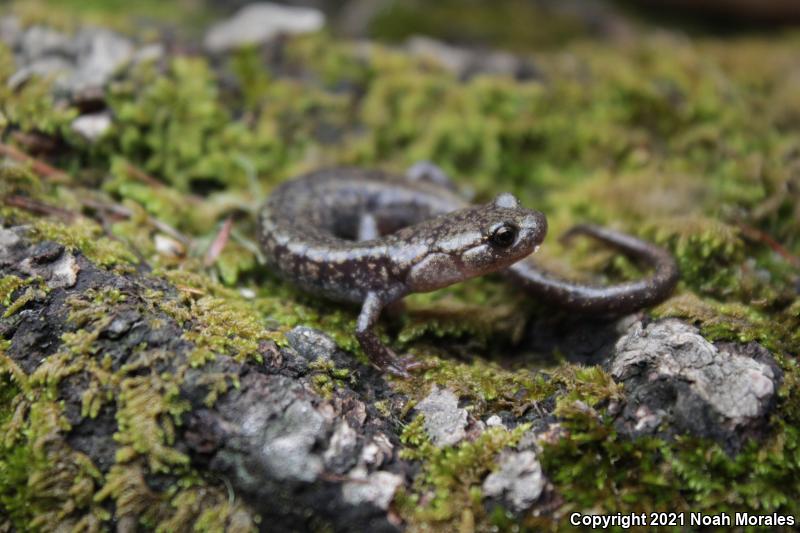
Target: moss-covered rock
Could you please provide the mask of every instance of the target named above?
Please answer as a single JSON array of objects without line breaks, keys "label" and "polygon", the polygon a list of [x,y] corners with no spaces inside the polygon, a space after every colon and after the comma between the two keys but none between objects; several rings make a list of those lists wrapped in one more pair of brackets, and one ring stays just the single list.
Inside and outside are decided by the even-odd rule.
[{"label": "moss-covered rock", "polygon": [[[512,26],[499,38],[535,64],[537,75],[523,79],[479,74],[464,79],[428,58],[415,57],[396,47],[345,41],[325,32],[281,40],[214,58],[175,52],[123,66],[98,100],[113,118],[110,128],[94,143],[73,132],[73,120],[87,109],[53,95],[51,80],[35,78],[18,87],[8,87],[21,53],[0,44],[0,124],[6,130],[0,184],[0,528],[97,530],[137,526],[163,530],[342,529],[479,530],[561,529],[569,513],[674,511],[776,513],[798,516],[800,395],[796,357],[800,349],[800,301],[798,297],[800,106],[795,83],[797,35],[698,37],[633,32],[620,41],[588,34],[563,13],[552,14],[563,38],[544,35],[526,42]],[[683,278],[674,296],[636,319],[681,319],[715,343],[735,343],[738,356],[769,351],[783,378],[746,440],[728,447],[714,434],[670,423],[635,438],[619,423],[644,395],[612,370],[616,339],[633,332],[630,323],[561,316],[496,279],[477,280],[431,294],[412,296],[405,311],[381,322],[386,342],[425,361],[426,369],[407,382],[382,376],[367,366],[353,335],[356,310],[300,293],[265,269],[254,236],[257,207],[273,185],[301,171],[332,164],[356,164],[401,170],[420,159],[434,160],[479,201],[507,189],[546,213],[555,235],[579,220],[611,225],[669,247],[680,264]],[[550,237],[538,260],[566,276],[608,283],[642,275],[636,264],[583,243],[568,251]],[[53,22],[71,0],[14,3],[22,28],[41,23],[71,34],[97,19],[129,32],[137,46],[161,38],[99,7]],[[503,469],[511,453],[536,459],[547,482],[528,512],[482,493],[486,477]],[[433,390],[447,390],[467,416],[460,442],[435,446],[416,407]],[[320,357],[296,338],[304,330],[330,349]],[[394,19],[381,18],[373,25],[376,33],[399,38]],[[498,43],[495,16],[473,34]],[[441,29],[441,5],[432,11],[426,29]],[[471,25],[481,8],[472,2],[460,15]],[[407,18],[415,12],[408,7],[393,12]]]}]

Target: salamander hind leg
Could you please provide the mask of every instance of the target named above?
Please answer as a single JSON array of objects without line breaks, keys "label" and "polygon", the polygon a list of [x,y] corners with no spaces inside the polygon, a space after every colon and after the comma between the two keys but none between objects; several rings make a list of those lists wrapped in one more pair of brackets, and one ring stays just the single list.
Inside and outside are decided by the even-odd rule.
[{"label": "salamander hind leg", "polygon": [[407,169],[406,173],[406,177],[409,181],[416,182],[427,182],[432,183],[444,188],[455,191],[456,187],[452,180],[442,168],[429,161],[419,161]]},{"label": "salamander hind leg", "polygon": [[382,300],[376,293],[369,293],[364,301],[360,314],[357,321],[356,336],[360,344],[369,358],[372,364],[381,370],[387,371],[396,376],[407,379],[411,377],[410,372],[422,367],[421,363],[411,358],[400,358],[389,348],[382,343],[374,329],[381,311],[387,303]]},{"label": "salamander hind leg", "polygon": [[357,241],[365,241],[378,238],[380,234],[377,221],[375,216],[368,213],[360,214],[357,235]]}]

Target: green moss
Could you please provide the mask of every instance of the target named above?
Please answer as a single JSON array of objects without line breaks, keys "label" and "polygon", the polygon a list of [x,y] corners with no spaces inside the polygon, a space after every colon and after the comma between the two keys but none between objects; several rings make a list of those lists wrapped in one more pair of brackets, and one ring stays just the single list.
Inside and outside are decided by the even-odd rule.
[{"label": "green moss", "polygon": [[[159,350],[138,349],[119,370],[113,372],[110,357],[97,358],[99,333],[111,322],[115,306],[130,304],[130,295],[111,287],[99,290],[90,290],[66,300],[70,310],[68,321],[75,330],[64,332],[58,352],[46,358],[28,377],[10,360],[0,353],[0,391],[13,399],[0,408],[0,424],[4,438],[0,453],[0,499],[13,525],[32,524],[37,527],[53,524],[69,525],[78,529],[95,529],[111,517],[103,504],[109,498],[113,498],[117,517],[166,531],[174,531],[177,524],[197,523],[197,528],[211,530],[222,527],[240,531],[252,531],[255,527],[251,512],[240,504],[230,501],[226,492],[203,482],[188,483],[167,494],[154,492],[144,483],[143,472],[161,472],[199,479],[188,466],[188,457],[173,447],[177,428],[189,404],[181,398],[179,387],[183,367],[174,375],[153,372],[159,360],[175,356]],[[82,416],[96,417],[104,403],[115,402],[118,427],[114,437],[118,444],[116,463],[105,479],[85,456],[71,450],[64,439],[69,426],[61,413],[62,407],[57,401],[59,383],[67,377],[78,373],[86,375],[89,383],[82,397]],[[226,389],[228,376],[208,374],[209,405]],[[152,293],[154,300],[143,304],[156,308],[164,298]]]},{"label": "green moss", "polygon": [[266,329],[259,316],[257,304],[246,299],[238,293],[222,286],[201,275],[187,272],[167,271],[162,273],[168,279],[173,282],[180,292],[180,297],[175,300],[166,299],[160,304],[160,308],[181,324],[192,322],[193,326],[189,331],[184,332],[183,337],[194,345],[190,360],[191,366],[201,366],[206,362],[214,359],[216,353],[231,353],[240,362],[250,359],[260,362],[259,345],[265,341],[283,341],[281,332]]},{"label": "green moss", "polygon": [[[253,305],[264,318],[269,326],[274,326],[278,332],[284,333],[296,325],[304,325],[324,331],[333,339],[340,348],[352,352],[364,363],[368,362],[354,335],[358,308],[338,305],[314,297],[271,278],[263,281],[256,291],[257,295],[253,301]],[[276,335],[275,341],[280,345],[285,345],[287,341],[280,335]]]},{"label": "green moss", "polygon": [[225,179],[228,185],[241,185],[247,182],[243,170],[229,157],[222,157],[220,140],[232,136],[234,144],[249,144],[240,125],[230,121],[228,113],[219,105],[217,89],[207,64],[197,59],[180,58],[171,63],[168,73],[159,73],[155,65],[145,64],[136,69],[130,79],[116,87],[111,99],[111,105],[120,122],[109,139],[115,150],[131,159],[144,161],[143,169],[174,185],[181,191],[188,191],[192,181]]},{"label": "green moss", "polygon": [[[7,512],[10,523],[18,528],[38,529],[56,523],[75,528],[96,528],[100,521],[108,518],[108,512],[93,503],[92,496],[104,478],[86,456],[71,449],[64,439],[64,434],[70,427],[60,414],[61,409],[56,402],[41,400],[27,404],[23,423],[16,430],[18,439],[0,448],[0,503]],[[13,416],[3,421],[2,429],[4,433],[14,421]]]},{"label": "green moss", "polygon": [[563,409],[569,409],[577,403],[593,407],[603,404],[607,405],[611,401],[619,401],[623,399],[622,390],[622,385],[615,382],[611,375],[598,366],[592,366],[586,367],[574,365],[563,365],[553,372],[553,381],[559,384],[564,393],[557,397],[556,414]]},{"label": "green moss", "polygon": [[212,17],[207,8],[201,9],[200,1],[192,0],[174,3],[165,3],[158,0],[145,0],[134,5],[118,0],[13,0],[12,7],[14,13],[21,17],[26,24],[44,24],[66,31],[73,31],[86,24],[112,28],[120,31],[137,32],[146,37],[154,37],[156,32],[152,29],[142,28],[141,20],[166,22],[181,23],[183,31],[190,30],[207,22]]},{"label": "green moss", "polygon": [[545,474],[554,483],[559,494],[565,498],[565,503],[562,507],[567,513],[578,510],[591,508],[600,509],[605,513],[621,512],[626,513],[665,509],[677,512],[690,510],[686,502],[680,498],[681,491],[674,474],[663,461],[660,455],[665,442],[651,438],[640,438],[633,441],[618,436],[609,420],[593,410],[578,404],[563,405],[559,412],[562,428],[567,432],[566,437],[552,442],[543,443],[543,451],[540,458]]},{"label": "green moss", "polygon": [[523,369],[512,371],[504,369],[495,363],[479,359],[467,363],[432,357],[416,357],[429,367],[414,380],[395,380],[392,388],[420,401],[428,392],[432,384],[451,389],[459,397],[470,401],[475,416],[481,417],[485,414],[507,409],[520,415],[533,402],[541,401],[555,392],[556,384],[550,381],[545,374]]},{"label": "green moss", "polygon": [[[188,403],[180,398],[179,385],[173,377],[163,374],[159,376],[127,377],[120,382],[119,389],[117,417],[118,427],[115,439],[121,446],[117,451],[116,459],[118,463],[126,463],[141,454],[145,455],[150,470],[154,472],[169,471],[175,465],[181,466],[188,464],[189,458],[172,447],[175,438],[176,424],[180,423],[180,417],[188,408]],[[124,370],[133,371],[137,365],[127,365]]]},{"label": "green moss", "polygon": [[481,485],[483,478],[493,470],[495,457],[500,451],[517,443],[530,426],[522,425],[512,431],[501,428],[489,428],[473,441],[441,448],[435,447],[426,437],[422,428],[423,418],[420,414],[402,431],[401,440],[405,446],[400,455],[406,459],[423,460],[423,471],[416,479],[411,493],[406,493],[398,497],[400,512],[407,519],[417,524],[424,524],[441,528],[454,528],[464,520],[479,520],[485,517],[486,513],[481,502]]},{"label": "green moss", "polygon": [[737,230],[719,221],[711,219],[685,218],[681,220],[671,220],[651,225],[648,235],[655,241],[670,248],[674,253],[679,265],[682,280],[701,294],[713,294],[724,297],[737,288],[739,272],[738,266],[744,259],[744,244],[740,238]]},{"label": "green moss", "polygon": [[231,500],[227,492],[218,488],[207,486],[197,475],[188,475],[182,478],[165,493],[154,492],[147,484],[144,478],[144,471],[140,465],[134,463],[127,465],[116,465],[111,468],[105,486],[94,495],[97,502],[102,502],[110,498],[114,500],[116,507],[116,516],[125,521],[160,532],[183,530],[188,528],[200,531],[223,531],[250,532],[256,530],[257,520],[248,509],[238,502]]},{"label": "green moss", "polygon": [[589,508],[605,513],[645,512],[656,509],[710,513],[748,512],[752,514],[776,513],[794,515],[798,512],[796,500],[786,496],[798,488],[800,461],[798,435],[794,421],[799,413],[797,363],[786,361],[787,379],[780,391],[778,413],[772,420],[779,427],[764,443],[750,442],[741,453],[732,456],[723,451],[717,444],[690,437],[680,437],[674,444],[646,436],[632,441],[619,437],[613,428],[613,421],[600,413],[578,406],[561,408],[559,414],[568,436],[555,442],[544,442],[541,460],[546,473],[566,501],[562,508],[567,512]]},{"label": "green moss", "polygon": [[52,135],[60,135],[67,131],[70,123],[77,115],[77,110],[68,106],[56,106],[51,95],[52,80],[39,78],[35,78],[26,82],[21,88],[17,89],[8,84],[9,79],[16,69],[12,53],[5,44],[0,43],[0,99],[0,124],[4,127],[11,125],[18,127],[25,131],[37,131]]},{"label": "green moss", "polygon": [[[482,527],[507,523],[508,519],[499,508],[489,515],[482,502],[481,482],[494,468],[493,461],[500,450],[515,445],[530,426],[524,423],[511,431],[501,428],[489,428],[471,442],[465,442],[453,447],[436,448],[429,440],[423,426],[424,416],[418,415],[402,430],[401,441],[404,445],[401,457],[421,462],[423,472],[417,476],[411,491],[400,495],[397,501],[402,514],[417,527],[455,528],[464,523],[478,524]],[[492,411],[509,410],[519,415],[532,404],[556,393],[557,398],[555,415],[568,422],[578,416],[582,422],[590,422],[595,431],[601,415],[593,408],[621,398],[621,386],[599,367],[561,366],[549,379],[524,377],[520,371],[513,373],[483,366],[455,366],[446,370],[450,374],[439,383],[455,390],[460,398],[469,398],[473,416],[485,417],[488,406]],[[583,442],[583,435],[570,436],[562,441],[565,446]],[[579,475],[587,475],[572,463],[568,472],[579,477],[575,484],[583,482]],[[602,437],[596,436],[599,442],[608,443],[606,431]],[[502,386],[502,397],[494,396],[498,385]],[[569,474],[555,469],[554,476]],[[614,466],[613,459],[609,459],[608,470]],[[541,527],[544,523],[538,521],[531,527]],[[585,483],[600,482],[590,477]],[[629,484],[637,480],[629,475]],[[579,425],[581,431],[589,430]]]},{"label": "green moss", "polygon": [[165,187],[155,187],[148,183],[138,181],[134,175],[135,171],[129,161],[120,157],[113,157],[110,166],[111,178],[104,183],[104,189],[108,192],[127,200],[168,224],[178,229],[191,228],[197,231],[208,231],[210,227],[208,219],[199,216],[196,208],[197,201],[187,201],[186,195],[173,188]]},{"label": "green moss", "polygon": [[[518,0],[502,0],[488,5],[474,1],[463,2],[448,0],[433,4],[414,0],[405,2],[388,4],[371,24],[371,34],[375,37],[392,40],[398,40],[414,35],[428,35],[451,41],[470,43],[503,48],[528,49],[535,46],[557,46],[582,35],[584,24],[578,15],[567,10],[559,10],[544,4],[532,4]],[[547,20],[548,24],[540,24],[543,19]]]},{"label": "green moss", "polygon": [[219,531],[228,531],[238,533],[252,533],[258,530],[257,521],[241,502],[231,501],[228,495],[217,489],[211,489],[204,487],[202,482],[195,482],[195,484],[185,488],[179,492],[172,498],[171,505],[177,509],[171,519],[161,522],[157,530],[166,533],[180,529],[189,521],[193,522],[194,531],[211,533]]},{"label": "green moss", "polygon": [[104,235],[101,227],[93,221],[84,218],[80,218],[68,225],[60,222],[44,219],[36,219],[33,224],[32,235],[35,239],[54,241],[63,245],[70,251],[79,251],[92,261],[101,266],[119,266],[124,268],[128,265],[134,265],[139,261],[126,245]]},{"label": "green moss", "polygon": [[45,296],[45,292],[40,290],[34,289],[29,287],[14,302],[10,304],[2,316],[2,318],[8,318],[12,316],[32,301],[43,298]]},{"label": "green moss", "polygon": [[[6,306],[1,318],[7,318],[11,317],[31,302],[44,299],[49,290],[40,277],[36,276],[23,279],[12,275],[0,279],[0,306]],[[17,298],[12,297],[16,292]],[[19,290],[23,288],[26,290],[19,292]]]},{"label": "green moss", "polygon": [[44,192],[44,186],[41,180],[37,177],[28,169],[22,166],[16,165],[5,165],[0,168],[0,198],[5,198],[12,195],[22,195],[34,197],[40,197]]},{"label": "green moss", "polygon": [[0,305],[7,307],[11,305],[13,301],[12,296],[17,289],[23,287],[27,284],[27,280],[13,275],[8,275],[0,279]]},{"label": "green moss", "polygon": [[325,398],[330,399],[335,389],[346,386],[348,384],[354,384],[355,378],[348,369],[342,368],[337,368],[332,361],[319,358],[308,365],[311,372],[311,380],[317,392]]},{"label": "green moss", "polygon": [[793,352],[799,347],[797,335],[798,317],[792,311],[796,306],[788,308],[784,313],[776,314],[770,318],[760,311],[740,303],[722,303],[708,299],[701,299],[689,293],[671,298],[653,310],[656,317],[678,317],[699,326],[703,335],[712,340],[722,340],[743,342],[758,341],[772,350],[779,352]]},{"label": "green moss", "polygon": [[[275,171],[290,162],[302,158],[313,131],[310,125],[335,119],[337,112],[341,117],[346,100],[323,92],[298,91],[297,83],[279,80],[253,80],[242,65],[235,64],[235,72],[248,87],[243,104],[256,107],[256,115],[246,122],[232,119],[232,113],[223,103],[216,78],[205,61],[178,57],[171,62],[167,73],[160,72],[156,65],[146,64],[135,69],[130,78],[116,86],[111,97],[111,103],[119,124],[106,139],[104,151],[122,155],[145,171],[184,192],[194,189],[205,191],[254,187],[258,176]],[[164,191],[145,191],[120,179],[108,185],[118,194],[135,195],[151,198],[157,195],[169,195]]]},{"label": "green moss", "polygon": [[406,310],[402,317],[402,326],[397,335],[398,341],[404,344],[410,344],[420,339],[429,338],[456,338],[469,339],[475,345],[487,347],[499,340],[508,339],[513,343],[518,342],[523,333],[528,316],[526,297],[514,291],[507,283],[479,279],[470,281],[435,292],[411,295],[405,300]]},{"label": "green moss", "polygon": [[358,44],[334,39],[329,33],[321,32],[316,34],[304,35],[292,40],[287,47],[287,58],[292,65],[313,77],[314,81],[327,88],[336,91],[344,87],[350,87],[358,89],[365,88],[374,75],[374,68],[370,61],[363,58],[358,49]]}]

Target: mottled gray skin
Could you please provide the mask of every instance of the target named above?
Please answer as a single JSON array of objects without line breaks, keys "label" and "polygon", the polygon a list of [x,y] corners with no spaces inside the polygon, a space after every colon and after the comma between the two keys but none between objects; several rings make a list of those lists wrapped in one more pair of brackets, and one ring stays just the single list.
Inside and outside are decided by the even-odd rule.
[{"label": "mottled gray skin", "polygon": [[548,223],[542,213],[522,207],[511,194],[500,194],[494,201],[481,205],[469,205],[442,182],[443,174],[433,165],[415,165],[405,177],[352,168],[321,170],[284,183],[271,194],[260,212],[260,241],[268,262],[281,276],[305,290],[335,300],[362,304],[355,335],[375,366],[404,377],[418,364],[399,358],[381,342],[373,329],[383,308],[411,293],[431,291],[477,276],[503,270],[530,291],[562,306],[589,312],[624,312],[659,301],[669,294],[677,279],[677,267],[668,252],[631,236],[592,226],[580,226],[571,231],[595,237],[655,266],[657,272],[645,280],[603,288],[574,284],[546,275],[522,259],[534,252],[545,238]]}]

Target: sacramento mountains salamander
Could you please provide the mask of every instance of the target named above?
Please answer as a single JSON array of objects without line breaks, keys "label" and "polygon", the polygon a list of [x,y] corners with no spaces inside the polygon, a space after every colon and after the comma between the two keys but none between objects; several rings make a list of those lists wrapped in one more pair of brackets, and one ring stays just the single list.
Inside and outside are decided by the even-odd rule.
[{"label": "sacramento mountains salamander", "polygon": [[410,358],[399,358],[381,342],[374,328],[383,308],[411,293],[435,290],[474,277],[502,270],[524,290],[564,308],[583,313],[621,314],[657,303],[669,295],[678,279],[678,267],[668,251],[632,236],[598,226],[580,225],[571,229],[564,237],[585,234],[653,267],[653,274],[640,280],[605,287],[577,284],[546,274],[525,258],[534,252],[546,237],[547,221],[543,213],[522,207],[514,196],[505,192],[487,204],[471,205],[455,193],[440,169],[424,162],[411,168],[406,176],[391,175],[378,171],[349,168],[319,170],[279,185],[259,211],[259,238],[268,262],[280,276],[306,291],[339,301],[362,304],[355,335],[373,364],[402,378],[419,365]]}]

